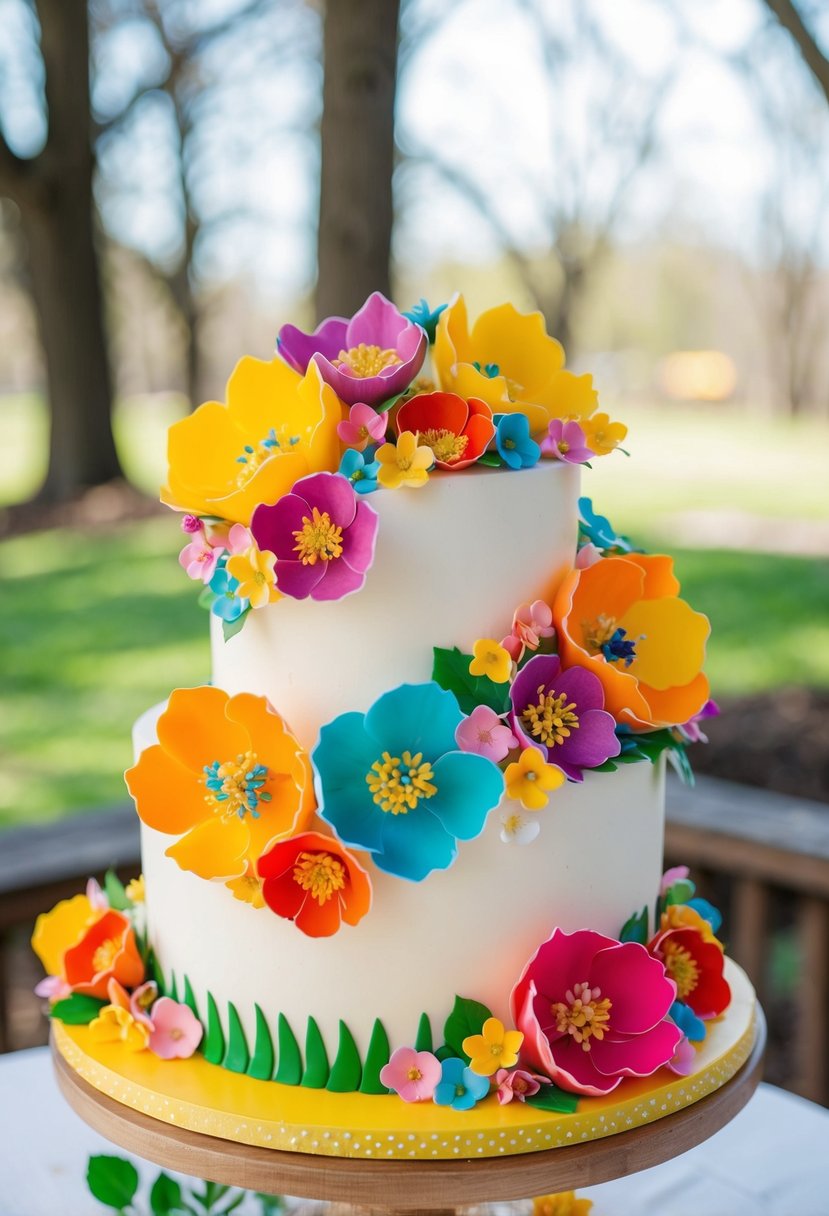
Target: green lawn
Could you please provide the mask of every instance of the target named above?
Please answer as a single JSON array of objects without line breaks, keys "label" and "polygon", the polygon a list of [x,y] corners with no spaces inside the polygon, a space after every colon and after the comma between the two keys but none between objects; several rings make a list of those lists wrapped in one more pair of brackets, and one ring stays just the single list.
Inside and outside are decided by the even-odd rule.
[{"label": "green lawn", "polygon": [[[4,588],[0,601],[4,678],[0,692],[0,825],[46,819],[79,809],[114,803],[126,797],[120,773],[131,762],[130,729],[135,717],[175,687],[209,679],[207,616],[196,604],[196,591],[175,562],[181,535],[172,517],[131,525],[118,531],[90,534],[57,531],[17,538],[0,544]],[[677,553],[677,568],[690,602],[710,614],[714,627],[708,667],[715,690],[721,694],[760,690],[788,682],[829,686],[829,569],[818,560],[717,551],[688,550]]]}]

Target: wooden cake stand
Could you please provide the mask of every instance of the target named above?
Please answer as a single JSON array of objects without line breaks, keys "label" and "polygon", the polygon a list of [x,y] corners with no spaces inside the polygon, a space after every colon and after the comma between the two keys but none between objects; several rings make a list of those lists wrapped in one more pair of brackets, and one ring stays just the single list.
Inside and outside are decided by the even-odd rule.
[{"label": "wooden cake stand", "polygon": [[712,1136],[746,1105],[760,1081],[766,1038],[765,1020],[758,1005],[755,1015],[756,1034],[749,1056],[729,1081],[693,1104],[653,1122],[598,1139],[557,1148],[501,1157],[441,1160],[389,1160],[330,1157],[249,1145],[169,1125],[108,1097],[79,1076],[53,1042],[53,1054],[59,1087],[73,1109],[94,1129],[119,1146],[161,1166],[193,1176],[253,1190],[337,1202],[389,1213],[450,1212],[468,1204],[514,1200],[592,1185],[642,1170],[672,1159]]}]

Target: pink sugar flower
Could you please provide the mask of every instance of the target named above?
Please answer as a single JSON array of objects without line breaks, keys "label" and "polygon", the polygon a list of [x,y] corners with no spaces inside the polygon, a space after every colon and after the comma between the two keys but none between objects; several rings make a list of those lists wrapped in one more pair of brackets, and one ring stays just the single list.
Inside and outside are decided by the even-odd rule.
[{"label": "pink sugar flower", "polygon": [[189,1058],[197,1050],[203,1035],[203,1027],[187,1005],[178,1003],[167,997],[160,997],[152,1007],[152,1029],[149,1040],[150,1050],[162,1059]]},{"label": "pink sugar flower", "polygon": [[379,414],[371,406],[358,402],[351,406],[348,419],[340,422],[337,427],[338,438],[347,446],[362,452],[371,443],[381,444],[385,438],[388,417],[384,414]]},{"label": "pink sugar flower", "polygon": [[243,525],[237,523],[230,528],[227,537],[226,545],[228,552],[231,556],[235,556],[243,554],[256,544],[251,531]]},{"label": "pink sugar flower", "polygon": [[105,911],[109,909],[109,902],[105,894],[100,885],[95,878],[89,878],[86,887],[86,896],[90,904],[93,909]]},{"label": "pink sugar flower", "polygon": [[432,1053],[424,1051],[420,1052],[408,1047],[400,1047],[394,1051],[389,1061],[380,1071],[380,1080],[382,1084],[393,1090],[406,1102],[415,1102],[431,1099],[442,1074],[441,1064]]},{"label": "pink sugar flower", "polygon": [[494,1079],[497,1086],[497,1094],[498,1100],[501,1105],[507,1104],[515,1098],[522,1102],[539,1091],[542,1084],[549,1084],[548,1079],[519,1068],[510,1069],[498,1069]]},{"label": "pink sugar flower", "polygon": [[462,751],[481,755],[496,763],[504,759],[511,750],[519,746],[519,742],[513,732],[491,708],[480,704],[457,726],[454,739]]},{"label": "pink sugar flower", "polygon": [[682,865],[667,869],[661,878],[659,892],[660,897],[664,897],[668,890],[677,882],[688,880],[690,872],[689,867]]},{"label": "pink sugar flower", "polygon": [[547,434],[540,444],[542,457],[551,458],[574,464],[581,464],[589,461],[597,454],[587,446],[584,431],[578,422],[555,418],[550,421]]},{"label": "pink sugar flower", "polygon": [[191,514],[186,514],[182,517],[181,524],[182,531],[188,534],[193,534],[202,532],[203,528],[203,521],[198,517]]},{"label": "pink sugar flower", "polygon": [[59,976],[45,976],[34,988],[35,995],[47,999],[53,1003],[69,996],[72,991],[71,986]]},{"label": "pink sugar flower", "polygon": [[537,651],[542,638],[554,637],[555,631],[552,622],[552,608],[540,598],[531,604],[523,603],[514,613],[511,633],[501,643],[515,661],[519,663],[526,650]]},{"label": "pink sugar flower", "polygon": [[129,1010],[135,1020],[146,1026],[148,1030],[153,1031],[152,1010],[157,1002],[158,988],[155,981],[146,981],[134,990],[129,997]]},{"label": "pink sugar flower", "polygon": [[575,567],[580,570],[586,569],[595,564],[602,559],[602,553],[591,541],[580,548],[576,556]]},{"label": "pink sugar flower", "polygon": [[182,549],[179,558],[179,562],[191,579],[202,581],[206,584],[210,582],[215,572],[220,555],[224,549],[220,547],[212,547],[203,534],[199,533],[195,538]]},{"label": "pink sugar flower", "polygon": [[697,1053],[695,1047],[687,1037],[683,1035],[672,1058],[667,1062],[667,1067],[679,1076],[689,1076],[695,1071],[697,1063]]}]

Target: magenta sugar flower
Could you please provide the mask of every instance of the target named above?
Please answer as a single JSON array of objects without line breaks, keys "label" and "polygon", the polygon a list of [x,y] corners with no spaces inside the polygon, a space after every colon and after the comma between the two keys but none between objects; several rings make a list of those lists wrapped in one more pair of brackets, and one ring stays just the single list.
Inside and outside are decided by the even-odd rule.
[{"label": "magenta sugar flower", "polygon": [[337,427],[338,438],[347,446],[363,452],[369,444],[380,444],[384,443],[388,419],[386,415],[379,413],[369,405],[359,402],[351,406],[348,419],[340,422]]},{"label": "magenta sugar flower", "polygon": [[543,1072],[564,1089],[596,1097],[613,1091],[624,1076],[648,1076],[673,1059],[683,1034],[668,1016],[677,988],[657,961],[637,942],[622,943],[589,929],[568,934],[557,928],[531,959],[511,994],[511,1011],[516,1026],[525,1034],[521,1062]]},{"label": "magenta sugar flower", "polygon": [[510,750],[519,746],[519,741],[502,719],[489,706],[479,705],[457,726],[455,733],[455,741],[462,751],[481,755],[497,764],[506,757]]},{"label": "magenta sugar flower", "polygon": [[400,1047],[394,1051],[389,1061],[380,1071],[380,1080],[382,1084],[393,1090],[406,1102],[415,1102],[432,1099],[437,1083],[441,1080],[441,1064],[432,1053],[424,1051],[419,1052],[410,1047]]},{"label": "magenta sugar flower", "polygon": [[160,997],[152,1006],[152,1029],[149,1040],[149,1049],[162,1059],[185,1058],[192,1056],[200,1044],[203,1034],[203,1027],[187,1005],[181,1004],[168,997]]},{"label": "magenta sugar flower", "polygon": [[329,317],[310,335],[287,323],[280,329],[277,341],[278,353],[297,371],[303,375],[312,359],[316,362],[322,377],[346,404],[364,403],[369,406],[378,406],[403,392],[415,378],[423,363],[428,343],[426,331],[405,317],[380,292],[374,292],[352,318]]},{"label": "magenta sugar flower", "polygon": [[566,421],[555,417],[550,421],[547,434],[540,444],[543,457],[556,459],[575,464],[587,463],[597,454],[587,446],[583,428],[574,420]]},{"label": "magenta sugar flower", "polygon": [[260,550],[268,550],[276,555],[275,584],[282,594],[298,599],[310,598],[320,601],[337,600],[361,588],[373,559],[378,523],[377,513],[356,494],[349,480],[338,474],[320,472],[297,481],[291,492],[279,499],[275,505],[259,505],[254,512],[250,528]]},{"label": "magenta sugar flower", "polygon": [[601,682],[594,673],[578,666],[562,670],[559,656],[536,654],[519,672],[510,690],[512,729],[525,746],[532,746],[543,753],[548,762],[557,764],[571,780],[582,781],[583,769],[596,767],[620,753],[620,744],[615,732],[615,720],[604,708],[604,695]]}]

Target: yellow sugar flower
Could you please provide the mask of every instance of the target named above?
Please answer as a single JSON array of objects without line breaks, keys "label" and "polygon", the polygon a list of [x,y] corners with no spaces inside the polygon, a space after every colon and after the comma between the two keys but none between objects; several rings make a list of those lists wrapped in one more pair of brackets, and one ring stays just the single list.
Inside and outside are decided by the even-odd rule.
[{"label": "yellow sugar flower", "polygon": [[61,901],[51,910],[38,916],[31,941],[32,947],[49,975],[65,978],[63,961],[66,951],[78,943],[89,926],[99,919],[105,909],[95,909],[85,894],[79,894],[70,899]]},{"label": "yellow sugar flower", "polygon": [[301,476],[320,471],[336,471],[341,450],[336,428],[344,416],[344,408],[333,389],[323,381],[313,361],[303,377],[279,358],[268,362],[249,357],[241,358],[227,384],[227,403],[208,402],[170,428],[168,435],[168,480],[160,496],[167,505],[199,515],[210,515],[247,525],[257,504],[277,502]]},{"label": "yellow sugar flower", "polygon": [[143,874],[127,883],[125,890],[128,899],[134,903],[143,903],[145,900],[145,882]]},{"label": "yellow sugar flower", "polygon": [[605,455],[613,451],[625,438],[629,429],[621,422],[611,421],[607,413],[597,413],[591,417],[582,419],[581,423],[587,445],[596,455]]},{"label": "yellow sugar flower", "polygon": [[513,660],[508,651],[496,639],[479,639],[473,644],[473,658],[469,666],[469,673],[474,676],[485,676],[494,682],[499,684],[508,682],[512,673]]},{"label": "yellow sugar flower", "polygon": [[257,877],[250,867],[245,874],[225,883],[226,887],[232,892],[234,898],[242,902],[248,903],[252,908],[261,909],[265,904],[262,887],[262,880]]},{"label": "yellow sugar flower", "polygon": [[257,609],[282,597],[275,587],[275,555],[254,545],[247,549],[244,553],[233,556],[227,561],[227,570],[229,575],[238,581],[239,586],[236,592],[238,596],[249,600],[252,608]]},{"label": "yellow sugar flower", "polygon": [[123,1042],[129,1051],[141,1051],[147,1047],[149,1040],[149,1032],[146,1026],[136,1020],[128,1009],[113,1004],[102,1007],[99,1015],[89,1023],[90,1038],[97,1043]]},{"label": "yellow sugar flower", "polygon": [[593,1203],[590,1199],[576,1197],[576,1191],[569,1191],[541,1196],[534,1199],[532,1216],[587,1216],[593,1207]]},{"label": "yellow sugar flower", "polygon": [[377,450],[375,458],[380,464],[378,479],[380,485],[390,490],[404,486],[419,487],[427,482],[430,470],[434,463],[434,455],[430,447],[418,445],[418,436],[410,431],[403,431],[399,436],[396,443],[385,443]]},{"label": "yellow sugar flower", "polygon": [[464,1039],[462,1045],[463,1050],[470,1058],[470,1069],[478,1075],[491,1076],[502,1068],[509,1068],[518,1063],[518,1054],[524,1039],[524,1034],[516,1030],[507,1030],[502,1022],[494,1017],[490,1017],[484,1023],[480,1034],[470,1036]]},{"label": "yellow sugar flower", "polygon": [[543,809],[549,802],[548,793],[560,787],[566,781],[565,774],[558,766],[548,763],[539,750],[533,747],[526,747],[521,753],[518,760],[510,764],[505,771],[505,780],[507,797],[520,802],[525,809],[533,811]]}]

